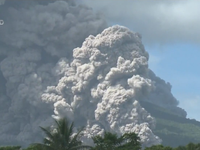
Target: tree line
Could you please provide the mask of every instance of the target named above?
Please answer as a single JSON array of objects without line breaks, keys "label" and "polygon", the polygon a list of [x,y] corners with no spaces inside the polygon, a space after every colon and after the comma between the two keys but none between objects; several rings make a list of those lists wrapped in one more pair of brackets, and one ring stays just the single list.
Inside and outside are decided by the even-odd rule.
[{"label": "tree line", "polygon": [[[84,145],[81,141],[82,133],[84,129],[84,128],[79,129],[77,133],[74,133],[74,122],[70,123],[67,119],[68,118],[62,118],[58,120],[55,120],[56,126],[54,130],[53,131],[50,127],[44,128],[45,127],[40,127],[43,132],[44,132],[46,136],[44,138],[42,143],[34,143],[29,145],[29,147],[22,149],[21,146],[14,146],[0,147],[0,150],[141,150],[142,149],[139,136],[135,133],[134,132],[126,133],[118,137],[117,134],[109,132],[105,132],[103,137],[98,135],[93,137],[92,138],[94,145],[95,146]],[[162,145],[152,145],[154,146],[144,148],[144,150],[200,150],[200,144],[189,143],[188,145],[184,146],[180,146],[176,148],[174,148],[167,146],[166,147]]]}]

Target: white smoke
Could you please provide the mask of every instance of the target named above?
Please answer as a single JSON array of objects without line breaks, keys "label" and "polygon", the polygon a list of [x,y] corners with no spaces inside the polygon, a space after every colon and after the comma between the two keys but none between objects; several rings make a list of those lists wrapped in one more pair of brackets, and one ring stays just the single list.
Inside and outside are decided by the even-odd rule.
[{"label": "white smoke", "polygon": [[153,144],[158,144],[162,141],[152,133],[151,129],[155,127],[155,121],[145,109],[140,106],[138,100],[146,96],[155,89],[154,84],[148,77],[148,66],[147,62],[148,58],[148,54],[144,49],[141,43],[140,35],[131,31],[124,27],[119,26],[115,26],[107,29],[97,36],[89,36],[83,43],[82,47],[74,49],[73,54],[73,60],[68,66],[66,60],[67,59],[61,59],[55,70],[65,70],[60,68],[62,65],[67,70],[56,86],[47,87],[46,92],[42,96],[42,102],[54,104],[54,111],[59,116],[65,114],[68,118],[72,118],[78,124],[86,125],[87,129],[85,133],[85,140],[96,134],[102,135],[104,131],[113,131],[119,134],[130,131],[134,131],[139,134],[144,145],[149,146]]},{"label": "white smoke", "polygon": [[0,26],[0,75],[1,79],[0,92],[0,101],[2,105],[0,112],[0,144],[15,143],[25,145],[41,140],[42,136],[38,126],[47,126],[52,123],[52,116],[55,118],[64,116],[75,122],[77,126],[86,126],[83,140],[89,143],[91,142],[90,137],[96,135],[102,135],[104,131],[113,131],[119,134],[126,132],[133,131],[139,134],[144,145],[148,146],[161,143],[161,139],[153,134],[152,130],[156,124],[154,119],[145,109],[140,106],[140,101],[145,100],[167,108],[183,116],[186,116],[186,112],[176,106],[178,103],[171,93],[171,86],[161,79],[155,76],[153,72],[148,69],[148,54],[145,50],[141,42],[141,36],[137,33],[132,32],[128,28],[120,26],[107,27],[106,23],[102,17],[93,13],[91,9],[85,6],[79,6],[69,1],[56,1],[40,3],[36,1],[28,1],[25,3],[17,2],[18,6],[13,5],[11,1],[6,1],[0,10],[6,25]]}]

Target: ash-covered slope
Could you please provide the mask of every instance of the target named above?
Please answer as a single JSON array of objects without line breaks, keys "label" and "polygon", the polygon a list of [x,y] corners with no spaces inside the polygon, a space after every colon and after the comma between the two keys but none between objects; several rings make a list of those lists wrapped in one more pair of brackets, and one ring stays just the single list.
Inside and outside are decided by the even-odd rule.
[{"label": "ash-covered slope", "polygon": [[144,146],[148,146],[161,143],[161,139],[155,135],[152,131],[155,126],[155,120],[145,109],[140,106],[141,100],[150,102],[166,108],[183,117],[186,117],[186,112],[177,106],[178,103],[171,93],[171,88],[170,84],[155,76],[153,72],[148,69],[148,54],[145,50],[141,42],[141,36],[137,33],[131,31],[125,27],[119,26],[110,27],[101,32],[106,27],[106,23],[100,16],[93,14],[92,10],[84,6],[78,6],[70,1],[56,1],[40,3],[36,1],[26,1],[25,3],[15,2],[19,5],[15,6],[13,1],[6,1],[5,4],[0,6],[0,14],[4,14],[3,18],[6,25],[0,27],[0,89],[0,100],[1,104],[0,115],[0,144],[9,144],[17,143],[25,145],[41,140],[41,134],[38,126],[47,126],[52,123],[52,116],[55,118],[65,116],[74,121],[78,127],[84,125],[86,129],[83,140],[89,143],[91,142],[90,137],[97,134],[102,135],[104,131],[113,131],[119,134],[131,131],[138,133],[142,140]]}]

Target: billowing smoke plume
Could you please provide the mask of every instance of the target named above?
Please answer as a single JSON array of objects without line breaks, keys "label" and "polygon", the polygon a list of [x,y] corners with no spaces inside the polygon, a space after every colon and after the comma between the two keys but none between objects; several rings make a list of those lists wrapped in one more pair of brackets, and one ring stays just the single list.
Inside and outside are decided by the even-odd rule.
[{"label": "billowing smoke plume", "polygon": [[53,1],[49,2],[29,1],[6,1],[0,8],[0,19],[4,20],[5,24],[0,27],[0,113],[0,144],[14,144],[27,145],[31,143],[40,141],[42,137],[38,126],[47,126],[52,123],[52,117],[56,118],[66,116],[78,126],[86,125],[86,130],[84,134],[83,140],[89,143],[91,142],[90,137],[98,134],[102,135],[104,131],[113,131],[119,134],[126,132],[133,131],[139,134],[144,145],[149,146],[153,144],[158,144],[162,141],[152,131],[156,124],[154,119],[145,109],[140,106],[140,101],[148,101],[169,109],[184,117],[186,116],[185,111],[177,107],[178,102],[171,93],[171,85],[156,76],[148,67],[148,54],[145,50],[141,42],[141,36],[122,26],[115,26],[105,29],[107,25],[100,15],[93,14],[92,9],[85,6],[80,6],[70,1]]}]

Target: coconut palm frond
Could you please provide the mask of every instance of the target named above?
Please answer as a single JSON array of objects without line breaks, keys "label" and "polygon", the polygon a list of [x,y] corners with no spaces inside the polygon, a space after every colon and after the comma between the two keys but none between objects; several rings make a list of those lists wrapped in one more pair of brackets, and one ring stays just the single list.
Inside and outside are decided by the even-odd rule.
[{"label": "coconut palm frond", "polygon": [[83,130],[83,128],[81,128],[72,139],[69,145],[72,145],[78,143],[76,144],[81,144],[81,142],[78,142],[78,139],[80,135]]},{"label": "coconut palm frond", "polygon": [[46,135],[50,140],[54,140],[54,136],[51,131],[47,128],[44,128],[40,126],[41,129]]},{"label": "coconut palm frond", "polygon": [[85,145],[79,145],[81,146],[76,146],[70,149],[70,150],[74,150],[85,149],[91,149],[92,147],[93,146]]},{"label": "coconut palm frond", "polygon": [[58,120],[55,120],[56,126],[55,130],[57,131],[55,132],[53,131],[48,128],[46,128],[40,127],[47,137],[43,139],[43,144],[38,143],[36,144],[42,146],[48,150],[73,150],[86,149],[90,149],[93,147],[86,145],[82,145],[82,143],[79,138],[80,138],[81,135],[80,135],[83,130],[83,128],[78,131],[79,132],[74,135],[76,136],[73,136],[74,123],[72,121],[71,125],[66,118],[62,118]]},{"label": "coconut palm frond", "polygon": [[39,148],[47,150],[53,150],[55,149],[51,149],[53,148],[49,146],[41,143],[34,143],[29,146],[37,146]]}]

